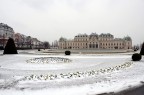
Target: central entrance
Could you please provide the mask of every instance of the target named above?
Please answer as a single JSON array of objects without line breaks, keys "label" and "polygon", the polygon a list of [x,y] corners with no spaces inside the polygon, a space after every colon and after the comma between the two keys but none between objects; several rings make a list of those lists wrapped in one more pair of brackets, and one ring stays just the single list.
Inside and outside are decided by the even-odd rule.
[{"label": "central entrance", "polygon": [[97,43],[90,43],[89,46],[89,48],[94,48],[98,49],[98,47],[99,47]]}]

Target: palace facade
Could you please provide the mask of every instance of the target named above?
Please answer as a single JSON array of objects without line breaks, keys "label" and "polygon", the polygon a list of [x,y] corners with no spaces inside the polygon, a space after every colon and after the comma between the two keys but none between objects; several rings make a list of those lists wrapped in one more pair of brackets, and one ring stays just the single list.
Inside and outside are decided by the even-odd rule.
[{"label": "palace facade", "polygon": [[68,40],[65,38],[61,37],[59,40],[59,49],[132,49],[132,41],[131,37],[128,36],[123,38],[114,38],[114,36],[113,35],[109,33],[105,34],[103,33],[99,35],[96,33],[91,33],[90,35],[84,34],[80,34],[75,36],[74,39],[70,40]]}]

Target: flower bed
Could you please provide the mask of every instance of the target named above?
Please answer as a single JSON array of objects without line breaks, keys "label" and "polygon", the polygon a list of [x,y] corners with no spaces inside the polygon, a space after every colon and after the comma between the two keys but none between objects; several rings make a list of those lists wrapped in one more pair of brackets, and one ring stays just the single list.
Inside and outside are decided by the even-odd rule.
[{"label": "flower bed", "polygon": [[93,70],[83,71],[71,72],[65,73],[55,74],[41,75],[37,75],[31,74],[33,75],[27,76],[24,78],[27,80],[36,80],[34,81],[39,80],[48,80],[63,79],[68,79],[79,78],[88,77],[92,77],[96,76],[100,74],[110,73],[111,72],[121,70],[129,67],[134,63],[132,62],[126,62],[123,64],[112,67],[104,68],[105,69]]},{"label": "flower bed", "polygon": [[54,57],[39,57],[41,58],[37,58],[26,60],[27,63],[33,63],[44,64],[47,63],[45,64],[50,63],[68,63],[72,61],[73,60],[68,59],[68,58]]}]

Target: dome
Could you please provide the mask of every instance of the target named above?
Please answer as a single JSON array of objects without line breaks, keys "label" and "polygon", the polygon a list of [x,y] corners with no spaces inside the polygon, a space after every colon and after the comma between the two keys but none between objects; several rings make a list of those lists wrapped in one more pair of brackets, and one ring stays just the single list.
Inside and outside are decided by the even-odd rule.
[{"label": "dome", "polygon": [[66,38],[61,37],[59,40],[60,41],[66,41]]},{"label": "dome", "polygon": [[131,37],[127,36],[128,37],[124,37],[124,40],[131,41],[132,40]]}]

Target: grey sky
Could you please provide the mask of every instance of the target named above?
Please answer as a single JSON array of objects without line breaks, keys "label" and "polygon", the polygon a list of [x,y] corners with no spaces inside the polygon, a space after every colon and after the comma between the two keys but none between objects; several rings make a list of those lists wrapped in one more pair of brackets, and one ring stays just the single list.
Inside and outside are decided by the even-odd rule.
[{"label": "grey sky", "polygon": [[42,41],[48,41],[53,42],[51,41],[57,40],[62,36],[71,39],[76,35],[80,33],[85,33],[89,34],[93,32],[95,32],[99,34],[104,33],[110,33],[114,35],[116,37],[123,37],[128,35],[132,37],[133,41],[133,44],[138,44],[143,42],[144,40],[144,0],[0,0],[0,22],[5,23],[14,28],[15,32],[17,32],[34,37],[36,37]]}]

